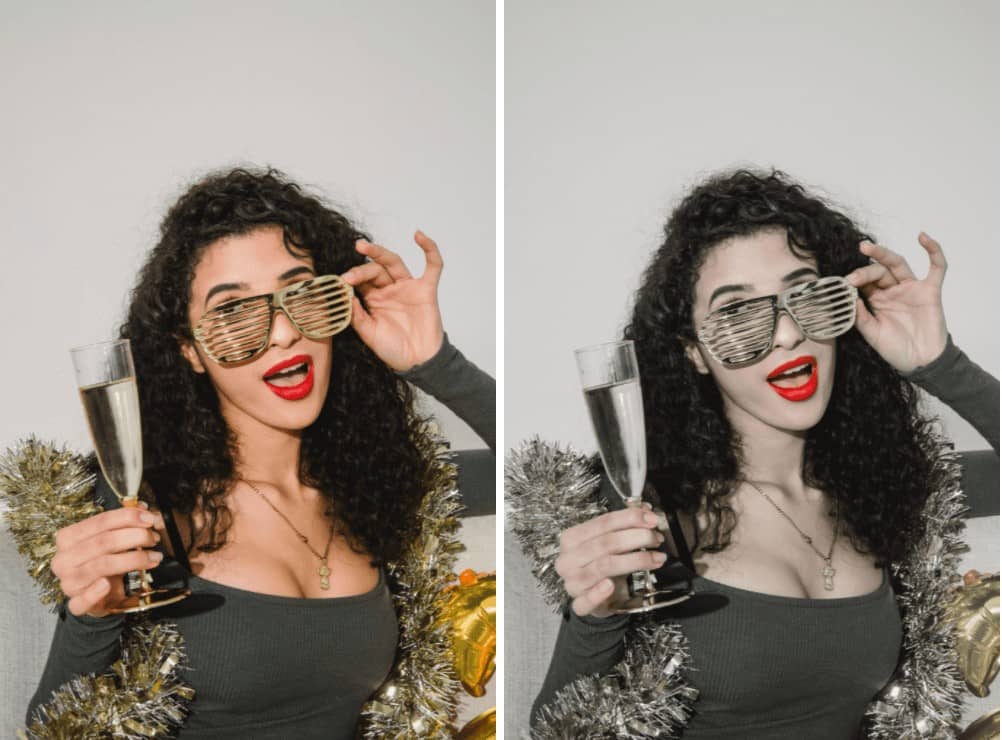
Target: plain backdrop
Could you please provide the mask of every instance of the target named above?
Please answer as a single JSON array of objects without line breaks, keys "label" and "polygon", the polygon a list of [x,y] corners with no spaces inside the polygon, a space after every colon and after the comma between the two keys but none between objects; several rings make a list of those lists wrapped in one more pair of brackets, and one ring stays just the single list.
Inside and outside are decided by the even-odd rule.
[{"label": "plain backdrop", "polygon": [[[30,433],[84,450],[91,446],[74,379],[68,348],[116,336],[137,271],[155,240],[164,210],[193,182],[211,170],[238,165],[272,165],[330,201],[383,244],[402,253],[413,272],[423,271],[423,255],[411,238],[418,227],[438,241],[446,264],[439,293],[445,327],[455,345],[491,375],[495,364],[495,10],[493,2],[354,0],[347,2],[159,2],[32,3],[0,0],[0,233],[3,357],[0,367],[0,449]],[[465,539],[475,541],[462,566],[493,569],[493,516],[466,521]],[[483,443],[454,416],[429,402],[454,448],[483,447]],[[497,681],[491,681],[486,698],[466,703],[465,718],[493,705]],[[3,707],[3,716],[20,720],[24,704]],[[0,630],[17,633],[29,625],[0,624]],[[32,656],[39,676],[44,651]]]},{"label": "plain backdrop", "polygon": [[[493,2],[314,2],[216,2],[41,4],[0,2],[0,90],[4,112],[0,120],[0,248],[5,264],[0,274],[5,348],[0,374],[5,391],[0,418],[0,446],[30,432],[85,448],[89,441],[74,382],[68,348],[113,337],[121,320],[138,268],[156,240],[158,224],[169,204],[191,183],[210,170],[241,164],[271,165],[329,199],[381,243],[400,252],[414,272],[423,270],[423,255],[411,238],[418,227],[438,241],[446,263],[440,294],[445,326],[454,344],[489,373],[494,370],[495,200],[495,27]],[[434,404],[447,435],[458,448],[483,445],[462,423]]]},{"label": "plain backdrop", "polygon": [[[997,377],[999,366],[999,10],[995,0],[952,3],[945,0],[822,3],[793,0],[678,2],[537,2],[509,0],[505,5],[505,446],[510,448],[534,434],[591,452],[596,448],[577,378],[573,348],[619,338],[645,265],[658,244],[668,213],[688,189],[712,172],[741,165],[780,168],[843,208],[882,243],[904,254],[922,277],[928,258],[915,239],[922,229],[941,241],[950,265],[943,294],[949,328],[960,348]],[[511,555],[515,546],[506,547],[506,675],[521,677],[506,684],[505,731],[523,728],[560,619],[552,617],[536,629],[525,616],[538,599],[526,566]],[[932,404],[960,449],[985,448],[988,444],[955,414]],[[997,571],[997,551],[980,569]]]}]

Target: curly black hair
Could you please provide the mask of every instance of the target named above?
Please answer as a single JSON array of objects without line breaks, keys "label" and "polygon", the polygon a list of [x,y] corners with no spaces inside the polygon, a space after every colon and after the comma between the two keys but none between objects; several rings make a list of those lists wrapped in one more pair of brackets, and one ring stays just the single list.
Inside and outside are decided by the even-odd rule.
[{"label": "curly black hair", "polygon": [[[736,519],[729,501],[741,476],[742,442],[726,418],[720,392],[711,376],[699,374],[684,352],[687,344],[697,342],[692,311],[696,279],[710,249],[728,238],[753,235],[765,229],[784,229],[793,253],[815,258],[820,275],[845,275],[869,261],[858,249],[861,240],[873,240],[846,217],[779,171],[759,172],[744,169],[715,175],[695,187],[673,211],[665,227],[664,240],[646,269],[624,337],[635,341],[644,397],[648,444],[649,478],[664,506],[689,515],[701,547],[710,553],[727,547]],[[916,391],[852,329],[836,340],[836,368],[832,396],[822,420],[807,433],[802,473],[806,484],[823,490],[836,502],[857,551],[873,553],[880,563],[899,559],[921,531],[920,509],[930,490],[933,462],[930,456],[939,439],[931,420],[918,412]],[[708,523],[703,532],[697,525],[696,511],[707,513]]]},{"label": "curly black hair", "polygon": [[[190,187],[169,210],[161,223],[159,240],[139,274],[120,336],[131,340],[136,367],[143,424],[144,474],[144,497],[160,494],[183,516],[199,510],[205,520],[186,550],[216,551],[225,544],[232,518],[223,497],[235,481],[239,452],[234,434],[226,425],[209,375],[196,373],[180,352],[180,342],[192,339],[188,318],[190,291],[196,267],[206,247],[221,238],[248,233],[266,226],[281,226],[290,253],[312,256],[316,274],[339,274],[366,261],[354,248],[357,238],[368,238],[342,215],[275,170],[237,169],[210,174]],[[303,431],[299,467],[300,481],[319,490],[354,549],[368,553],[376,563],[394,559],[416,529],[416,512],[431,461],[420,451],[423,420],[415,413],[413,391],[362,342],[351,327],[331,338],[337,362],[331,363],[330,389],[318,419]]]}]

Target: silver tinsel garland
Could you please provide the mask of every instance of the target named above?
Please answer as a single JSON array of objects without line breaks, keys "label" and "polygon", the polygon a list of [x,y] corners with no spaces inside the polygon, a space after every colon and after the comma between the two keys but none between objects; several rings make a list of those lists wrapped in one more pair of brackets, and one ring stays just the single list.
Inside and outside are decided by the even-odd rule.
[{"label": "silver tinsel garland", "polygon": [[912,740],[955,737],[955,725],[960,719],[964,683],[958,667],[954,626],[944,618],[951,597],[950,588],[955,585],[961,554],[967,549],[962,539],[964,500],[960,485],[961,472],[956,455],[941,450],[926,450],[937,455],[933,490],[923,508],[925,531],[902,562],[893,564],[892,570],[900,586],[897,598],[902,617],[903,648],[896,675],[867,711],[867,737],[882,740]]},{"label": "silver tinsel garland", "polygon": [[587,459],[569,448],[563,449],[534,438],[508,454],[505,463],[505,496],[507,519],[527,558],[547,603],[558,609],[566,597],[561,578],[555,571],[554,564],[559,552],[559,536],[564,529],[587,521],[607,511],[608,507],[597,493],[601,476],[592,472]]},{"label": "silver tinsel garland", "polygon": [[[961,540],[963,502],[957,458],[937,439],[926,452],[935,460],[934,484],[922,512],[926,531],[904,560],[891,566],[899,587],[898,599],[903,625],[902,657],[896,676],[866,712],[866,737],[876,740],[911,740],[954,737],[962,700],[963,683],[958,670],[954,635],[943,615],[964,545]],[[689,664],[684,637],[676,623],[649,624],[644,617],[635,617],[625,636],[626,654],[607,676],[582,676],[558,692],[541,712],[531,734],[540,740],[571,738],[642,740],[655,737],[673,738],[685,724],[698,693],[683,680]],[[558,605],[567,598],[553,565],[559,550],[559,532],[606,511],[598,493],[599,480],[583,455],[534,439],[511,451],[506,459],[505,474],[508,519],[527,556],[547,602]]]}]

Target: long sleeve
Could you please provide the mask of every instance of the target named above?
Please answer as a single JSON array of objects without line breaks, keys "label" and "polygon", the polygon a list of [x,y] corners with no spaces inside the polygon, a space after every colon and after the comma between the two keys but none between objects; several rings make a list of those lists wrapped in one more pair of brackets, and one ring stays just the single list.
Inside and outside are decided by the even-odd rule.
[{"label": "long sleeve", "polygon": [[[37,707],[49,700],[52,692],[77,675],[103,672],[118,657],[120,636],[125,620],[124,615],[111,615],[99,618],[72,615],[63,605],[60,610],[48,657],[37,689],[29,704],[26,723],[31,723],[31,717]],[[95,495],[106,509],[121,507],[104,478],[98,474]]]},{"label": "long sleeve", "polygon": [[582,675],[607,673],[622,657],[624,646],[623,640],[629,620],[629,616],[612,616],[605,618],[579,617],[566,607],[549,667],[542,687],[533,705],[532,716],[534,720],[540,708],[550,702],[559,690]]},{"label": "long sleeve", "polygon": [[903,376],[949,406],[973,426],[990,444],[994,452],[978,451],[962,453],[963,475],[962,484],[968,498],[969,516],[999,515],[999,404],[1000,396],[999,381],[968,358],[966,354],[954,345],[952,338],[948,337],[947,346],[936,360]]},{"label": "long sleeve", "polygon": [[495,513],[495,428],[496,410],[495,381],[466,358],[445,336],[442,346],[431,359],[401,374],[403,378],[444,404],[474,430],[488,446],[489,450],[463,450],[456,453],[456,461],[459,472],[458,486],[466,508],[465,515],[472,516]]}]

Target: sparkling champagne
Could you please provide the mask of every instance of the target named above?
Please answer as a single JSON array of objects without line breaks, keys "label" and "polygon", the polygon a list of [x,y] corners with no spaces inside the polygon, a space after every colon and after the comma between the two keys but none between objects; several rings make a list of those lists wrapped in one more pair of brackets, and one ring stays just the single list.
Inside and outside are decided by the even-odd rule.
[{"label": "sparkling champagne", "polygon": [[646,473],[646,447],[643,402],[639,379],[634,378],[620,382],[585,388],[584,393],[604,466],[617,491],[623,498],[638,499],[642,494]]},{"label": "sparkling champagne", "polygon": [[108,483],[120,498],[132,498],[137,495],[142,475],[142,438],[140,424],[140,413],[136,380],[134,376],[80,388],[80,394],[100,464]]}]

